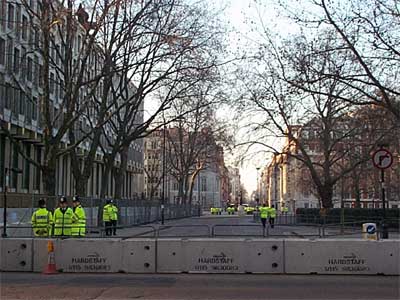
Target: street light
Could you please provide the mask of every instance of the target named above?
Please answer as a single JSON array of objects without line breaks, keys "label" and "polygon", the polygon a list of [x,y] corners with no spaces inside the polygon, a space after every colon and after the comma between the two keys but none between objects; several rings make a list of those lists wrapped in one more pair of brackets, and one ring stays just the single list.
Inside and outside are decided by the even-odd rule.
[{"label": "street light", "polygon": [[260,169],[260,167],[258,167],[256,168],[257,172],[257,182],[256,195],[256,199],[255,199],[258,206],[260,200],[259,189],[259,178],[258,173],[260,172],[258,172]]}]

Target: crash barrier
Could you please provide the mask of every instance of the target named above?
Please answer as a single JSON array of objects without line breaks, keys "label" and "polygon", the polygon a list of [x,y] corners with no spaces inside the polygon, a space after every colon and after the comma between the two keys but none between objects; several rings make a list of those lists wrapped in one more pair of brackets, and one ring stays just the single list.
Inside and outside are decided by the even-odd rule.
[{"label": "crash barrier", "polygon": [[285,273],[292,274],[308,274],[312,273],[319,274],[375,274],[396,275],[400,275],[400,259],[399,261],[400,246],[398,240],[386,240],[374,241],[370,240],[330,239],[325,239],[321,240],[285,240]]},{"label": "crash barrier", "polygon": [[157,271],[160,273],[179,273],[183,272],[194,273],[283,273],[283,240],[232,239],[222,239],[218,240],[214,239],[163,239],[157,241]]},{"label": "crash barrier", "polygon": [[42,272],[48,262],[47,244],[49,240],[53,241],[55,259],[57,270],[64,272],[95,272],[160,273],[272,273],[301,274],[371,274],[400,275],[400,264],[399,257],[400,247],[397,240],[383,240],[377,241],[357,239],[321,239],[315,240],[261,239],[219,239],[213,238],[171,239],[167,238],[161,239],[100,239],[29,239],[1,238],[0,242],[1,256],[1,271],[27,271]]}]

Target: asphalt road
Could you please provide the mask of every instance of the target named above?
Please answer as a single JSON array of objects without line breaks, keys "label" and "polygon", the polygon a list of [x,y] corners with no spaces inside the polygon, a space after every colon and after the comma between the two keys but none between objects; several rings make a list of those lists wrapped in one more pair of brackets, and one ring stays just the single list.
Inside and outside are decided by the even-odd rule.
[{"label": "asphalt road", "polygon": [[105,274],[70,274],[46,275],[31,273],[1,273],[1,299],[80,299],[85,300],[94,299],[98,300],[105,299],[182,299],[186,300],[201,299],[298,299],[399,299],[399,277],[389,276],[333,276],[310,275],[304,276],[295,275],[205,274],[167,274],[163,275]]}]

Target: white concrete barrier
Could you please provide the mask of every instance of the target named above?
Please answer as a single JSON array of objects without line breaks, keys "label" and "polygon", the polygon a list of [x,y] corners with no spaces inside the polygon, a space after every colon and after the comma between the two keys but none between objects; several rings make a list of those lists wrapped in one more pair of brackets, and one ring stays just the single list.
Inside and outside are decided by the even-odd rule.
[{"label": "white concrete barrier", "polygon": [[33,272],[42,272],[45,268],[48,262],[48,251],[47,244],[49,240],[53,241],[54,249],[54,255],[57,269],[59,267],[57,263],[57,262],[60,258],[61,253],[59,240],[55,239],[43,238],[34,238],[33,241],[33,245],[32,249],[33,253]]},{"label": "white concrete barrier", "polygon": [[282,239],[254,239],[250,240],[246,240],[245,259],[245,272],[250,273],[284,273],[284,243]]},{"label": "white concrete barrier", "polygon": [[331,239],[305,240],[297,239],[295,240],[285,240],[285,273],[290,273],[307,274],[311,273],[324,274],[375,274],[396,275],[400,274],[399,250],[400,251],[399,241],[393,240],[388,240],[372,241],[357,239]]},{"label": "white concrete barrier", "polygon": [[176,273],[182,272],[197,273],[283,273],[284,264],[283,247],[283,240],[240,239],[160,239],[157,243],[157,272]]},{"label": "white concrete barrier", "polygon": [[3,271],[32,271],[33,266],[32,263],[32,238],[0,238],[1,257],[0,270]]},{"label": "white concrete barrier", "polygon": [[122,271],[129,273],[156,273],[156,241],[153,239],[128,239],[123,241],[122,242]]},{"label": "white concrete barrier", "polygon": [[185,271],[192,273],[244,273],[246,269],[246,256],[248,255],[246,252],[247,248],[243,239],[191,239],[182,245],[185,253]]},{"label": "white concrete barrier", "polygon": [[120,239],[89,239],[71,239],[57,240],[56,261],[57,268],[65,272],[122,272],[122,244]]},{"label": "white concrete barrier", "polygon": [[157,242],[157,267],[156,272],[161,273],[179,273],[187,271],[185,267],[186,253],[183,248],[183,244],[187,240],[177,239],[159,239]]}]

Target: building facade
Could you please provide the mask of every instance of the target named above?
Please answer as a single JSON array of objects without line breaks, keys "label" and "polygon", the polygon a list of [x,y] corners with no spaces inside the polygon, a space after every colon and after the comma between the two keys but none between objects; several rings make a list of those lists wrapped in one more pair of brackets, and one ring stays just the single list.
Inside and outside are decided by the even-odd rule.
[{"label": "building facade", "polygon": [[[9,1],[1,0],[0,5],[0,118],[3,128],[7,129],[7,134],[3,130],[0,136],[0,191],[4,190],[6,184],[9,192],[17,194],[21,197],[26,197],[30,194],[43,194],[43,181],[41,170],[29,161],[43,162],[44,156],[43,130],[41,116],[40,102],[43,92],[41,77],[43,65],[43,60],[41,50],[41,37],[39,33],[32,25],[33,21],[22,1]],[[58,47],[50,51],[49,56],[52,63],[49,74],[51,107],[50,112],[54,122],[54,134],[56,134],[62,121],[64,108],[63,103],[66,84],[61,72],[56,71],[63,66],[58,52],[64,50]],[[140,196],[143,191],[143,141],[137,140],[130,145],[128,153],[128,164],[125,172],[122,190],[122,196],[127,198]],[[59,157],[57,162],[55,183],[56,187],[56,195],[75,196],[75,181],[72,174],[71,165],[71,158],[67,153]],[[80,196],[99,196],[103,180],[104,164],[103,160],[104,152],[98,147],[92,167],[91,175],[88,182],[87,195]],[[78,57],[83,45],[83,38],[86,28],[76,20],[76,31],[72,55]],[[101,69],[102,60],[93,49],[87,69],[88,74],[94,74]],[[78,138],[84,129],[89,127],[89,122],[91,110],[86,118],[80,117],[77,121],[75,134]],[[78,152],[82,161],[90,147],[90,140],[86,139],[79,144]],[[115,188],[112,172],[108,176],[109,181],[107,195],[112,196]],[[39,11],[39,0],[24,1],[32,11]],[[67,149],[71,144],[68,136],[64,136],[60,148]],[[101,136],[101,144],[107,149],[105,141],[106,136]],[[112,137],[111,131],[104,130],[108,138]],[[82,98],[88,91],[81,90]],[[100,94],[102,83],[100,82],[98,88]],[[118,168],[118,157],[114,167]]]},{"label": "building facade", "polygon": [[[347,116],[344,120],[340,122],[340,126],[349,125],[356,119],[361,120],[362,131],[349,139],[343,139],[335,144],[336,149],[332,158],[332,175],[344,167],[355,162],[362,157],[367,157],[363,160],[360,160],[359,164],[339,179],[334,186],[332,201],[335,208],[343,207],[382,208],[381,171],[373,166],[371,157],[374,150],[379,149],[380,143],[384,143],[385,148],[389,149],[393,156],[393,165],[385,171],[386,208],[400,208],[400,128],[378,107],[368,107],[359,110],[352,115]],[[321,206],[316,188],[310,174],[309,168],[300,160],[294,157],[300,153],[298,144],[287,138],[285,145],[280,153],[274,154],[262,173],[260,179],[262,200],[275,205],[279,210],[284,206],[288,207],[290,212],[295,212],[296,208],[320,208]],[[323,163],[323,155],[321,141],[318,137],[318,128],[309,124],[305,126],[297,126],[294,130],[297,140],[302,144],[313,163]],[[381,126],[387,123],[388,127]]]}]

